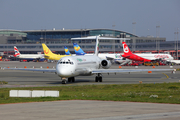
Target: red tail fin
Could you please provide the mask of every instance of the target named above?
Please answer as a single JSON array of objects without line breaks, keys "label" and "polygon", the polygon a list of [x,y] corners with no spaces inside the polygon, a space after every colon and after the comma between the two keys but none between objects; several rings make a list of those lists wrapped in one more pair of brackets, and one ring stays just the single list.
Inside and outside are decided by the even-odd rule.
[{"label": "red tail fin", "polygon": [[129,48],[126,43],[127,42],[122,42],[123,46],[124,54],[132,54]]}]

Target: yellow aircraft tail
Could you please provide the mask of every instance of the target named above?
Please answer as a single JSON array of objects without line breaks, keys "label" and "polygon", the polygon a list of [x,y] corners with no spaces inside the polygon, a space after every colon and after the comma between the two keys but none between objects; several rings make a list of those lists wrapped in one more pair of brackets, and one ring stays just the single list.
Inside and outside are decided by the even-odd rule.
[{"label": "yellow aircraft tail", "polygon": [[45,56],[54,55],[54,53],[52,53],[50,49],[43,43],[42,44],[42,45]]}]

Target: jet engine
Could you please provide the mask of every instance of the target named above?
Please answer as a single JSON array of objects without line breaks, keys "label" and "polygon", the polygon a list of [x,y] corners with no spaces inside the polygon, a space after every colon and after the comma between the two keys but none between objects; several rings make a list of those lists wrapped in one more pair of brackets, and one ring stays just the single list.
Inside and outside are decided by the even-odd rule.
[{"label": "jet engine", "polygon": [[102,60],[101,63],[101,65],[103,69],[107,69],[111,67],[111,62],[107,60]]}]

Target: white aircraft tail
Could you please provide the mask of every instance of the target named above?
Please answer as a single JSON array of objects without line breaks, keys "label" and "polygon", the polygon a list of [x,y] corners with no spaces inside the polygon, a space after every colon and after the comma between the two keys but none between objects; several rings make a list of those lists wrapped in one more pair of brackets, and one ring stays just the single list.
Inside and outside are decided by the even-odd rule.
[{"label": "white aircraft tail", "polygon": [[15,57],[20,56],[20,53],[16,46],[14,46],[15,56],[14,54]]},{"label": "white aircraft tail", "polygon": [[98,56],[99,50],[99,36],[96,36],[96,42],[95,51],[95,55]]}]

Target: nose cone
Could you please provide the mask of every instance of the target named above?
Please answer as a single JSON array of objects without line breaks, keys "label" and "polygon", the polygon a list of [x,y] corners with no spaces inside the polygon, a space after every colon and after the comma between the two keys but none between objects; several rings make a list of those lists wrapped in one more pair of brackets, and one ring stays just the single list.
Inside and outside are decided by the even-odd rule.
[{"label": "nose cone", "polygon": [[56,69],[58,76],[63,77],[71,77],[72,75],[72,70],[71,70],[66,66],[60,65],[58,65],[57,64]]}]

